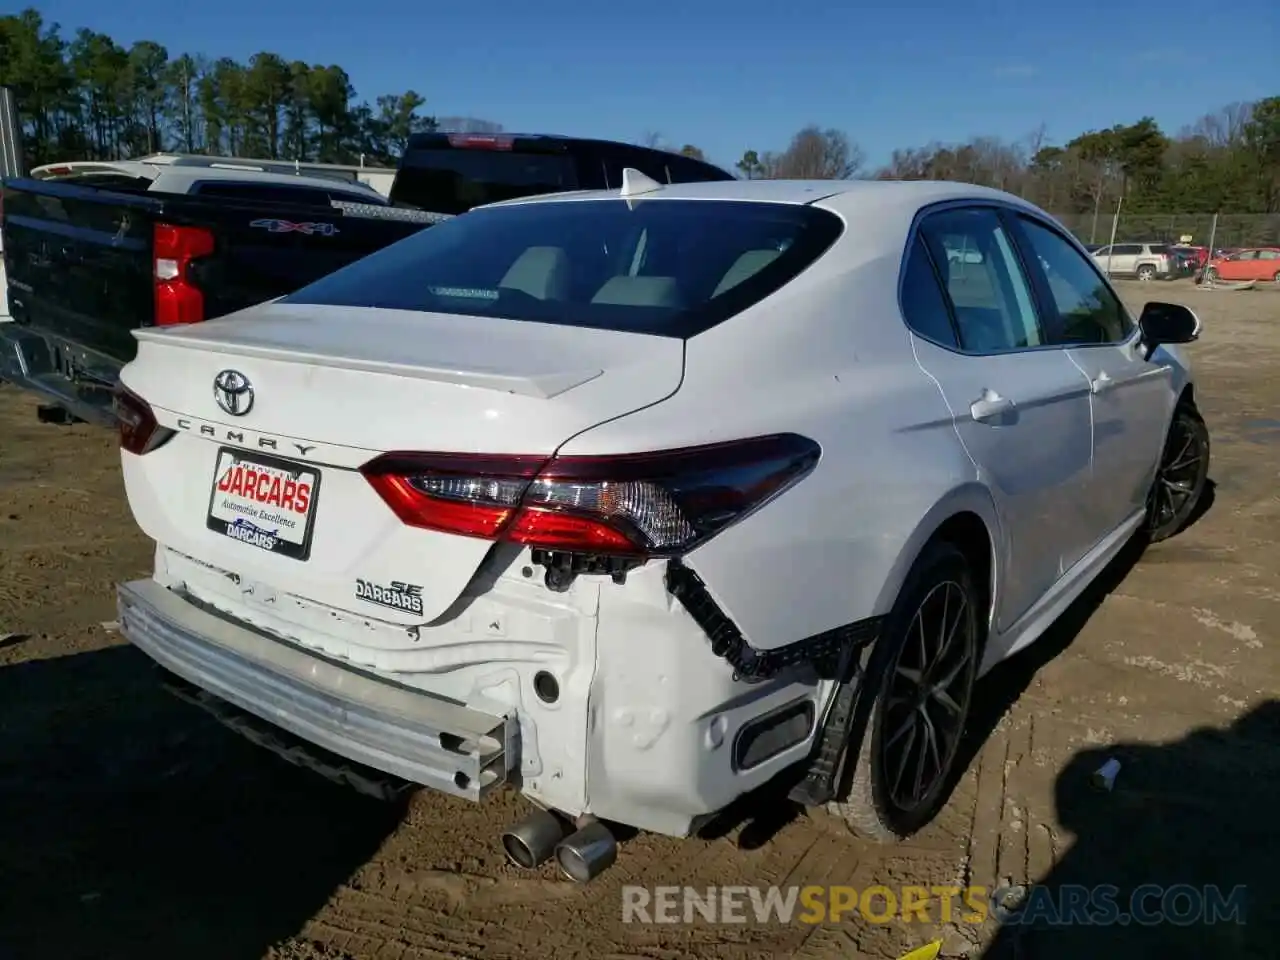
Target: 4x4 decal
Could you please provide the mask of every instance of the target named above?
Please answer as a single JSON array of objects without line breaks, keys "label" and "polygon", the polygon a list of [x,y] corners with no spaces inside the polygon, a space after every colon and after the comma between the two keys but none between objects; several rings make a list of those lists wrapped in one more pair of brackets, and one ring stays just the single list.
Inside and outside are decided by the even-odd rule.
[{"label": "4x4 decal", "polygon": [[261,218],[250,222],[249,227],[264,229],[271,233],[301,233],[307,235],[332,236],[340,232],[334,224],[319,222],[294,222],[280,219],[268,218]]}]

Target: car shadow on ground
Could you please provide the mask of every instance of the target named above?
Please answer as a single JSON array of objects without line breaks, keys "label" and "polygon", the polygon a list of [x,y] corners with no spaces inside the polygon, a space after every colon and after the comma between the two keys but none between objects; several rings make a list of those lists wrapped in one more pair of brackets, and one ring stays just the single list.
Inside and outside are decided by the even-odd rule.
[{"label": "car shadow on ground", "polygon": [[373,801],[293,766],[230,733],[199,710],[162,691],[146,658],[131,647],[120,646],[53,659],[29,661],[0,668],[0,871],[5,883],[0,905],[0,958],[50,957],[65,960],[157,957],[190,960],[259,960],[273,944],[295,934],[375,851],[401,820],[403,805]]},{"label": "car shadow on ground", "polygon": [[[1115,558],[1034,644],[998,665],[983,678],[975,692],[974,704],[946,792],[949,798],[1000,721],[1024,693],[1040,669],[1066,650],[1110,593],[1117,589],[1149,548],[1144,537],[1137,536],[1130,540]],[[765,845],[788,824],[805,815],[804,809],[786,796],[799,775],[792,770],[756,793],[742,798],[706,825],[698,834],[705,839],[717,839],[737,832],[737,844],[749,851]],[[1205,516],[1215,503],[1216,485],[1211,478],[1179,537]]]},{"label": "car shadow on ground", "polygon": [[[1226,729],[1201,728],[1169,744],[1125,743],[1080,751],[1065,767],[1056,781],[1057,819],[1071,835],[1071,846],[1041,883],[1018,892],[1009,905],[1020,910],[1000,928],[982,960],[1077,960],[1082,957],[1239,958],[1274,958],[1280,950],[1280,880],[1275,871],[1276,825],[1271,811],[1280,792],[1280,700],[1259,704]],[[1091,786],[1091,776],[1113,758],[1121,765],[1110,793]]]}]

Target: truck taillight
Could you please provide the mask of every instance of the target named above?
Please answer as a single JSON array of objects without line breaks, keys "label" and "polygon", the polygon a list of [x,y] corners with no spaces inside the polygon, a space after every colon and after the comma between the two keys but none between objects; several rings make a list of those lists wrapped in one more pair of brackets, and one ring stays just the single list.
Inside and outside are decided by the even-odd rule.
[{"label": "truck taillight", "polygon": [[204,228],[157,223],[154,227],[153,242],[155,300],[155,324],[162,326],[200,322],[205,319],[203,293],[188,277],[188,268],[194,260],[212,254],[214,250],[214,235]]},{"label": "truck taillight", "polygon": [[122,385],[117,385],[113,400],[113,409],[118,425],[120,448],[136,455],[143,455],[159,447],[175,435],[175,431],[159,425],[152,409],[148,403]]},{"label": "truck taillight", "polygon": [[513,149],[514,138],[510,136],[487,134],[454,133],[448,135],[448,141],[451,146],[456,148],[498,150],[505,151]]},{"label": "truck taillight", "polygon": [[781,493],[810,472],[818,462],[821,448],[813,441],[790,433],[677,450],[612,456],[558,457],[391,453],[365,464],[361,472],[395,514],[409,526],[483,539],[513,541],[538,549],[643,558],[681,555]]}]

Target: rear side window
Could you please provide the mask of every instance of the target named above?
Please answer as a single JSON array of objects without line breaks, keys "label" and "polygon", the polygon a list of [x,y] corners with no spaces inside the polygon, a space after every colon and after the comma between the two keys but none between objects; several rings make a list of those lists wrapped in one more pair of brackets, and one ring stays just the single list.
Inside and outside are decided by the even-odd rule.
[{"label": "rear side window", "polygon": [[391,192],[392,203],[413,206],[434,213],[459,214],[485,204],[528,196],[577,189],[578,182],[574,160],[564,153],[536,153],[499,149],[442,147],[408,150],[396,175]]},{"label": "rear side window", "polygon": [[630,331],[683,338],[696,335],[775,292],[823,254],[843,230],[838,216],[809,206],[725,201],[653,200],[636,203],[608,200],[532,203],[478,210],[426,229],[293,293],[283,302],[435,312]]},{"label": "rear side window", "polygon": [[958,344],[946,299],[922,237],[917,232],[908,256],[902,279],[901,302],[904,318],[913,331],[930,340],[955,349]]},{"label": "rear side window", "polygon": [[1042,341],[1032,291],[1010,238],[1007,234],[997,213],[990,208],[952,210],[933,214],[922,220],[920,231],[940,273],[956,320],[961,347],[971,352],[994,353],[1039,346]]}]

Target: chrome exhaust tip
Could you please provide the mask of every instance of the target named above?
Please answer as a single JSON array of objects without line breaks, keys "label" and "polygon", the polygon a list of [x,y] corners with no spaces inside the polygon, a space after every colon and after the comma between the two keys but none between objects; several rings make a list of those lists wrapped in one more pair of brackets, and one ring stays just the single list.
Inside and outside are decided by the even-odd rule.
[{"label": "chrome exhaust tip", "polygon": [[554,855],[558,843],[565,837],[567,827],[563,822],[550,811],[539,809],[506,830],[502,835],[502,844],[509,862],[516,866],[528,869],[536,868]]},{"label": "chrome exhaust tip", "polygon": [[618,849],[617,840],[605,825],[596,820],[591,820],[557,844],[554,851],[558,865],[565,876],[574,882],[585,883],[600,875],[616,861]]}]

